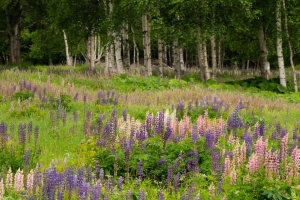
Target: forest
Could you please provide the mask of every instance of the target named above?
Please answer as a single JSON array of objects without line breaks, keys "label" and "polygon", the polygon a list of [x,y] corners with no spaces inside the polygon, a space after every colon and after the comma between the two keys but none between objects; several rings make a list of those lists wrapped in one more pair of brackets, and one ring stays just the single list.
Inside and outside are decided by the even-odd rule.
[{"label": "forest", "polygon": [[300,97],[299,88],[300,64],[300,1],[295,0],[39,0],[0,0],[0,200],[10,199],[47,200],[254,200],[300,200]]}]

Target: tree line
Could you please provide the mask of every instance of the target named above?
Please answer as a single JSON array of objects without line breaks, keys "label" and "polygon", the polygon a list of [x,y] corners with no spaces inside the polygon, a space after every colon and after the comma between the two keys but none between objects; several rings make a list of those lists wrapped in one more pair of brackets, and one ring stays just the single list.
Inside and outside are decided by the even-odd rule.
[{"label": "tree line", "polygon": [[202,80],[214,79],[218,70],[226,66],[248,68],[252,66],[260,69],[261,76],[267,79],[271,68],[279,69],[281,85],[286,86],[285,69],[285,64],[291,66],[294,72],[295,90],[296,90],[296,76],[294,64],[300,62],[299,52],[300,2],[295,0],[151,0],[11,0],[1,0],[0,5],[0,47],[2,64],[28,61],[38,64],[53,64],[64,63],[69,66],[73,66],[77,63],[84,61],[91,70],[100,62],[104,63],[104,69],[106,73],[124,73],[133,65],[143,65],[147,75],[152,75],[152,66],[157,66],[159,72],[162,77],[165,68],[173,68],[176,73],[176,77],[180,78],[182,72],[186,67],[197,66],[200,70]]}]

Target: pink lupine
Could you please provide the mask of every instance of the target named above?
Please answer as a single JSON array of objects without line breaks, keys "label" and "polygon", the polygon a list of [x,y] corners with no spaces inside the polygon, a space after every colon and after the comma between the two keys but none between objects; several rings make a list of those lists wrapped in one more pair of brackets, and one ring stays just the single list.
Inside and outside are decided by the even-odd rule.
[{"label": "pink lupine", "polygon": [[204,123],[207,129],[208,125],[208,118],[209,120],[208,114],[208,110],[205,110],[204,117]]},{"label": "pink lupine", "polygon": [[285,172],[286,176],[286,180],[289,186],[290,185],[291,185],[293,177],[294,174],[293,169],[292,163],[288,163],[286,166]]},{"label": "pink lupine", "polygon": [[225,161],[224,166],[225,164],[224,169],[225,167],[224,171],[224,175],[226,176],[229,176],[230,172],[230,159],[228,155],[227,156],[225,159]]},{"label": "pink lupine", "polygon": [[23,171],[19,169],[18,169],[15,175],[14,180],[15,178],[14,185],[14,189],[17,191],[22,191],[24,187],[23,184],[24,186],[24,178]]},{"label": "pink lupine", "polygon": [[288,141],[288,134],[287,134],[282,138],[280,147],[281,149],[281,159],[283,163],[283,164],[284,169],[287,163],[287,157]]},{"label": "pink lupine", "polygon": [[279,168],[280,166],[278,153],[276,152],[272,152],[270,149],[266,154],[265,163],[265,167],[266,175],[268,178],[277,177],[279,174]]},{"label": "pink lupine", "polygon": [[13,174],[11,168],[9,168],[6,178],[6,189],[11,190],[13,187]]},{"label": "pink lupine", "polygon": [[300,157],[298,148],[296,147],[295,147],[292,153],[292,163],[293,177],[297,180],[298,180],[299,174],[298,172],[299,170]]},{"label": "pink lupine", "polygon": [[5,192],[4,188],[4,184],[3,179],[0,179],[0,200],[3,199],[4,193]]},{"label": "pink lupine", "polygon": [[262,137],[260,137],[257,141],[255,145],[255,153],[257,154],[258,160],[259,165],[262,165],[264,162],[266,152],[267,150],[268,142],[267,138],[264,142],[262,139]]},{"label": "pink lupine", "polygon": [[249,174],[247,174],[244,178],[243,182],[245,183],[243,184],[247,184],[251,182],[250,181],[251,179]]},{"label": "pink lupine", "polygon": [[236,185],[237,181],[237,173],[234,167],[233,169],[230,173],[230,184],[232,185]]},{"label": "pink lupine", "polygon": [[238,165],[239,150],[240,145],[238,140],[237,139],[233,150],[233,152],[232,150],[233,156],[232,163],[234,166]]},{"label": "pink lupine", "polygon": [[213,183],[211,183],[211,184],[208,188],[209,192],[210,200],[214,200],[215,198],[215,187]]},{"label": "pink lupine", "polygon": [[252,174],[256,172],[257,170],[258,172],[259,167],[259,163],[257,154],[255,153],[254,153],[250,156],[248,164],[249,172]]},{"label": "pink lupine", "polygon": [[240,147],[240,154],[238,162],[239,166],[242,166],[246,160],[246,147],[245,140],[242,145]]},{"label": "pink lupine", "polygon": [[33,186],[34,176],[34,172],[32,169],[28,175],[27,174],[26,188],[29,193],[32,193],[33,192],[33,188],[34,184]]}]

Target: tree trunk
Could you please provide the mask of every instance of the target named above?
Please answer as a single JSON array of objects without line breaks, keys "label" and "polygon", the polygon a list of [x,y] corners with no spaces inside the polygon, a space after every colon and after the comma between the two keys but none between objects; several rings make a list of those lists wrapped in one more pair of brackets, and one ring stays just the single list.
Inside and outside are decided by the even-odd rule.
[{"label": "tree trunk", "polygon": [[217,68],[220,70],[222,67],[222,55],[221,46],[221,42],[219,39],[218,43],[218,47],[217,58]]},{"label": "tree trunk", "polygon": [[21,61],[20,51],[21,47],[21,42],[20,44],[21,36],[21,19],[22,11],[20,3],[20,0],[18,0],[11,9],[12,10],[7,11],[7,20],[9,23],[10,30],[9,31],[10,51],[10,62],[15,63],[20,63]]},{"label": "tree trunk", "polygon": [[203,57],[204,63],[203,61],[205,72],[205,79],[206,81],[210,79],[211,78],[210,76],[210,72],[208,64],[207,51],[206,45],[206,41],[204,40],[202,41],[203,53]]},{"label": "tree trunk", "polygon": [[163,46],[162,41],[159,35],[158,38],[158,57],[159,65],[160,77],[163,77]]},{"label": "tree trunk", "polygon": [[132,24],[131,27],[132,35],[133,39],[134,51],[133,57],[134,55],[133,59],[133,63],[136,63],[137,67],[139,64],[139,51],[135,38],[135,34]]},{"label": "tree trunk", "polygon": [[282,46],[282,36],[281,19],[281,10],[282,0],[277,0],[276,20],[277,33],[276,48],[277,53],[279,70],[280,84],[285,87],[286,87],[286,79],[285,72],[283,55]]},{"label": "tree trunk", "polygon": [[202,39],[201,36],[199,29],[197,32],[197,49],[198,57],[200,72],[201,76],[201,80],[204,82],[206,81],[205,76],[204,60],[203,55]]},{"label": "tree trunk", "polygon": [[123,74],[124,72],[123,64],[122,60],[121,51],[122,50],[121,47],[121,39],[119,35],[113,34],[115,39],[114,41],[115,43],[115,51],[116,61],[117,71],[119,74]]},{"label": "tree trunk", "polygon": [[285,0],[283,0],[283,9],[285,10],[284,14],[285,22],[285,29],[288,42],[290,56],[289,56],[292,69],[293,73],[294,90],[296,92],[298,92],[297,79],[297,77],[294,64],[293,59],[293,51],[290,39],[288,28],[288,20],[286,12]]},{"label": "tree trunk", "polygon": [[72,57],[70,55],[68,43],[67,38],[65,31],[66,30],[62,30],[64,38],[65,45],[66,57],[66,62],[67,66],[72,66]]},{"label": "tree trunk", "polygon": [[211,38],[211,48],[212,64],[212,79],[216,80],[214,79],[216,79],[217,65],[217,60],[216,53],[217,55],[216,46],[216,42],[214,34]]},{"label": "tree trunk", "polygon": [[128,28],[128,22],[124,22],[123,25],[123,54],[124,66],[125,70],[129,71],[130,65],[130,50],[129,45]]},{"label": "tree trunk", "polygon": [[87,52],[86,55],[86,64],[87,64],[89,69],[94,69],[95,65],[95,36],[93,31],[91,31],[90,35],[87,40],[86,45]]},{"label": "tree trunk", "polygon": [[179,53],[180,55],[180,49],[179,51],[180,47],[179,49],[178,39],[176,38],[173,43],[174,51],[173,50],[174,62],[174,68],[176,72],[176,78],[181,79],[181,70],[180,57]]},{"label": "tree trunk", "polygon": [[184,51],[182,46],[180,46],[178,50],[179,50],[179,57],[180,67],[180,71],[186,71],[184,60]]},{"label": "tree trunk", "polygon": [[146,66],[147,70],[147,75],[150,76],[152,75],[151,58],[151,48],[150,31],[148,17],[145,13],[142,17],[143,36],[144,56],[144,65]]},{"label": "tree trunk", "polygon": [[259,30],[258,33],[259,40],[260,52],[260,60],[259,60],[261,71],[261,76],[266,79],[270,78],[269,77],[270,66],[268,61],[267,58],[268,54],[266,38],[265,34],[264,27],[265,26],[261,25]]}]

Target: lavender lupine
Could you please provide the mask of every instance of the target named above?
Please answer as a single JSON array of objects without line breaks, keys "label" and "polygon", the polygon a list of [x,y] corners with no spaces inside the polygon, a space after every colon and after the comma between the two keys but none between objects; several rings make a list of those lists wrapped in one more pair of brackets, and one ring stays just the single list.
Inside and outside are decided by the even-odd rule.
[{"label": "lavender lupine", "polygon": [[27,130],[28,136],[28,142],[30,143],[32,133],[33,129],[32,125],[32,121],[31,120],[28,124],[28,132]]},{"label": "lavender lupine", "polygon": [[119,191],[121,191],[122,190],[123,178],[121,175],[118,179],[118,183],[117,186]]},{"label": "lavender lupine", "polygon": [[180,173],[177,173],[174,177],[174,188],[175,192],[178,192],[178,190],[180,186]]},{"label": "lavender lupine", "polygon": [[101,191],[101,187],[99,182],[96,182],[96,183],[92,189],[91,200],[98,200],[100,199]]},{"label": "lavender lupine", "polygon": [[137,163],[137,174],[139,178],[145,177],[143,176],[146,174],[144,174],[142,166],[142,162],[140,159]]},{"label": "lavender lupine", "polygon": [[34,133],[34,144],[36,148],[37,144],[37,143],[39,135],[39,126],[37,126],[39,125],[35,126]]},{"label": "lavender lupine", "polygon": [[145,200],[146,198],[145,199],[146,195],[145,192],[142,188],[142,190],[140,190],[137,196],[139,197],[136,199],[141,200]]},{"label": "lavender lupine", "polygon": [[28,150],[30,149],[26,150],[24,157],[24,166],[25,166],[29,167],[30,163],[30,150]]},{"label": "lavender lupine", "polygon": [[164,194],[160,189],[157,194],[157,199],[160,200],[164,200],[165,199]]},{"label": "lavender lupine", "polygon": [[196,143],[199,138],[198,126],[196,125],[194,125],[192,131],[192,140],[195,145]]},{"label": "lavender lupine", "polygon": [[259,134],[260,136],[264,136],[265,134],[265,125],[264,120],[261,120],[259,128]]},{"label": "lavender lupine", "polygon": [[173,173],[172,167],[170,166],[168,166],[167,175],[166,183],[166,187],[170,187],[172,183]]},{"label": "lavender lupine", "polygon": [[127,190],[129,191],[126,191],[126,200],[132,200],[133,198],[133,194],[131,190]]}]

